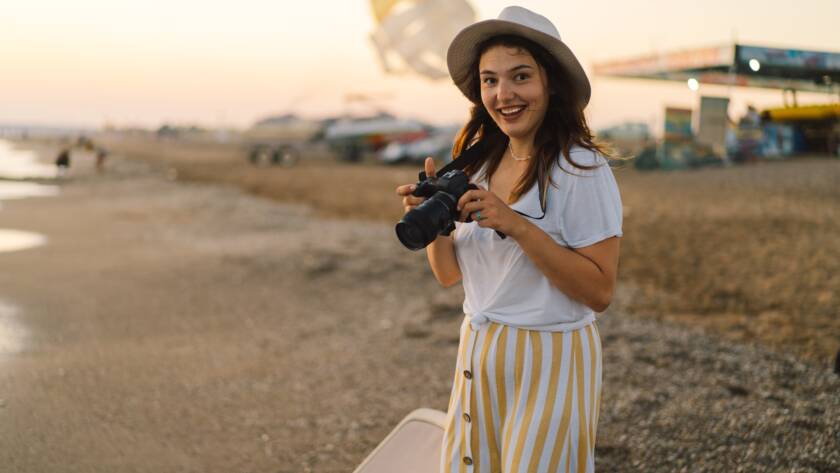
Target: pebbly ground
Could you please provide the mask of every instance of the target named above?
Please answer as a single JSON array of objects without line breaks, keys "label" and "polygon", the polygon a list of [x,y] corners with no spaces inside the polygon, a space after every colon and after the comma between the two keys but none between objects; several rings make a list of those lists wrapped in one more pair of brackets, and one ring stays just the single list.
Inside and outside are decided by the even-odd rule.
[{"label": "pebbly ground", "polygon": [[[22,352],[0,353],[0,465],[8,472],[351,472],[404,415],[417,407],[446,408],[460,321],[460,289],[439,289],[420,255],[400,247],[390,225],[315,217],[308,209],[249,196],[234,188],[172,181],[162,168],[116,158],[105,176],[80,173],[63,184],[61,197],[5,202],[0,210],[0,226],[44,233],[50,240],[45,247],[0,255],[0,300],[16,310],[0,321],[12,318],[26,330]],[[622,280],[615,302],[599,320],[605,356],[605,379],[596,453],[598,471],[661,472],[832,472],[840,470],[840,378],[823,365],[757,345],[724,340],[696,329],[624,313],[639,288]]]}]

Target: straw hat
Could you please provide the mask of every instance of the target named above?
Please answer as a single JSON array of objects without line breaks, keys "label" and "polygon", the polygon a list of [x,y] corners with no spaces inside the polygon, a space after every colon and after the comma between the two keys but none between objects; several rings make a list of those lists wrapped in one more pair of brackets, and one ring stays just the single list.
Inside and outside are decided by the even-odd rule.
[{"label": "straw hat", "polygon": [[501,11],[497,19],[477,22],[461,30],[452,41],[447,52],[447,64],[451,78],[465,96],[470,97],[468,80],[477,52],[477,46],[491,37],[502,35],[515,35],[531,40],[546,49],[565,69],[577,87],[583,107],[588,104],[591,93],[589,81],[583,69],[573,53],[560,38],[557,28],[545,17],[522,7],[510,6]]}]

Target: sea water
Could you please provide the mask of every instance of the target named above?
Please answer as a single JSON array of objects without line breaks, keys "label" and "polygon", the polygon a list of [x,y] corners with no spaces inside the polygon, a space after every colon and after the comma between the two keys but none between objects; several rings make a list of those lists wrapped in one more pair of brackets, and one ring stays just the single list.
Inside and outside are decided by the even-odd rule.
[{"label": "sea water", "polygon": [[[53,167],[38,162],[36,154],[32,151],[15,149],[9,141],[0,140],[0,211],[2,211],[2,202],[6,200],[19,199],[31,197],[45,197],[58,195],[59,191],[58,186],[16,181],[8,179],[55,178],[55,171]],[[43,245],[46,241],[46,237],[38,233],[9,229],[0,229],[0,253],[5,252],[18,251]]]}]

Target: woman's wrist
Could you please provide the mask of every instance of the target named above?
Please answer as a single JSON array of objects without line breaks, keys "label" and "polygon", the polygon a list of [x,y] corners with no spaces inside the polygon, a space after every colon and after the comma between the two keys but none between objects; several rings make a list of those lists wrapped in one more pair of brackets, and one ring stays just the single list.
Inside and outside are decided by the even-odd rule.
[{"label": "woman's wrist", "polygon": [[514,224],[511,228],[507,235],[517,241],[526,236],[530,232],[532,227],[537,228],[525,218],[520,215],[516,214],[516,219]]}]

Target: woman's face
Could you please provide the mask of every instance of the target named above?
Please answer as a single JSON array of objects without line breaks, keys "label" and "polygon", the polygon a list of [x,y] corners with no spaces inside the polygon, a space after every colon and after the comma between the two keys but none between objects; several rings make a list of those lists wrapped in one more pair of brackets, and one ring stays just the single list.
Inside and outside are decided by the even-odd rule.
[{"label": "woman's face", "polygon": [[545,115],[549,99],[547,80],[543,69],[526,49],[498,45],[489,48],[481,56],[479,62],[480,87],[482,103],[502,131],[511,138],[520,139],[533,139]]}]

